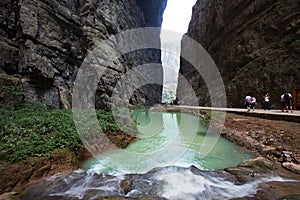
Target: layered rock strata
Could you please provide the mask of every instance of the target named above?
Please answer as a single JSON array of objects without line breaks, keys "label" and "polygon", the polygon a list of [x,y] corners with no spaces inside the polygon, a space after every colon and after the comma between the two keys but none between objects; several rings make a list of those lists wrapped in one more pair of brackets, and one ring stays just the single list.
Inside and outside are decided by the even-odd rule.
[{"label": "layered rock strata", "polygon": [[[259,1],[245,0],[235,0],[231,1],[225,0],[199,0],[194,7],[191,21],[186,35],[192,38],[202,45],[212,57],[220,72],[225,86],[227,97],[227,103],[229,107],[244,107],[244,98],[248,93],[253,96],[257,97],[260,108],[264,100],[263,98],[266,93],[270,93],[271,99],[271,108],[280,108],[280,96],[284,90],[292,91],[290,90],[300,87],[300,6],[299,1],[292,1],[280,0],[276,1],[264,0]],[[188,63],[183,59],[181,59],[180,73],[185,76],[196,93],[200,105],[210,105],[210,100],[206,86],[201,75]],[[179,85],[177,90],[178,96],[185,97],[190,96],[184,91],[183,81],[179,79]],[[182,40],[182,51],[186,51],[190,47]]]},{"label": "layered rock strata", "polygon": [[[73,88],[77,73],[89,51],[93,50],[95,44],[123,31],[147,26],[156,27],[161,26],[163,12],[166,5],[166,0],[161,1],[155,0],[146,1],[138,0],[122,0],[118,1],[108,0],[5,0],[0,2],[0,70],[1,76],[0,95],[0,104],[6,104],[14,94],[20,102],[40,102],[54,108],[70,108]],[[107,68],[105,74],[99,78],[95,105],[99,108],[107,108],[110,104],[112,91],[119,77],[129,69],[145,63],[161,63],[159,50],[150,49],[131,53],[123,56],[109,66],[102,66]],[[130,99],[131,103],[155,103],[161,99],[162,86],[150,84],[139,89]],[[154,69],[153,73],[162,74],[162,69]],[[156,36],[159,42],[159,31]],[[12,94],[11,91],[19,91]],[[134,77],[137,79],[142,77]]]}]

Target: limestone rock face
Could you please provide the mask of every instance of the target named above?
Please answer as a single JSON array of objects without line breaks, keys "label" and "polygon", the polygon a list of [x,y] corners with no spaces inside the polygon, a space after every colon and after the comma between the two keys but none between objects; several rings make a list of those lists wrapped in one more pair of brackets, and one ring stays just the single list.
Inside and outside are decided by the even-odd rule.
[{"label": "limestone rock face", "polygon": [[0,85],[2,86],[0,89],[0,107],[3,105],[11,105],[18,104],[23,101],[24,96],[23,93],[20,79],[17,77],[12,76],[2,73],[0,73]]},{"label": "limestone rock face", "polygon": [[[187,35],[195,40],[203,46],[211,56],[216,64],[223,78],[227,96],[227,103],[229,107],[244,107],[244,99],[247,93],[257,97],[259,105],[261,108],[264,95],[269,91],[271,98],[270,105],[274,108],[280,108],[280,96],[284,90],[292,91],[290,90],[300,87],[300,6],[299,1],[289,0],[277,0],[279,1],[265,0],[256,1],[250,0],[199,0],[194,7],[192,16]],[[181,64],[180,73],[183,74],[193,87],[198,97],[200,105],[209,105],[210,101],[206,86],[203,81],[202,77],[185,61],[181,59]],[[178,94],[182,96],[189,95],[184,93],[181,80],[179,80]],[[182,42],[182,49],[190,48]]]},{"label": "limestone rock face", "polygon": [[[25,102],[40,102],[55,108],[71,108],[72,91],[77,74],[89,51],[92,51],[96,42],[103,41],[111,36],[126,30],[148,26],[161,27],[162,16],[167,0],[121,0],[117,1],[111,0],[1,0],[0,5],[0,73],[16,76],[20,79]],[[109,68],[103,77],[99,77],[99,82],[96,94],[96,107],[106,108],[109,106],[111,93],[119,77],[129,69],[147,62],[161,63],[159,50],[150,49],[126,55],[112,66],[104,66]],[[162,85],[151,85],[141,89],[132,96],[132,103],[140,103],[141,99],[149,99],[149,105],[161,100]],[[162,68],[152,73],[162,73]],[[156,38],[159,42],[159,32]],[[0,86],[6,88],[5,84]]]}]

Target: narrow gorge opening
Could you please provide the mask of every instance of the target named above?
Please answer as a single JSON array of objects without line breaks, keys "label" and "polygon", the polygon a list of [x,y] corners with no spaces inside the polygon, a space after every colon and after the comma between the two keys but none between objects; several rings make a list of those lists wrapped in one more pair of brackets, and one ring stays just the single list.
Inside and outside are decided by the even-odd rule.
[{"label": "narrow gorge opening", "polygon": [[[166,9],[165,9],[163,17],[162,28],[164,30],[169,30],[174,32],[174,33],[167,31],[166,32],[162,31],[160,36],[161,40],[161,44],[162,48],[161,57],[163,68],[164,75],[163,82],[162,103],[171,103],[175,100],[176,96],[176,91],[178,79],[178,75],[180,64],[180,55],[181,43],[182,35],[187,32],[189,23],[191,19],[192,12],[192,8],[195,4],[197,0],[188,0],[184,1],[180,0],[168,0]],[[167,51],[163,49],[169,49]]]}]

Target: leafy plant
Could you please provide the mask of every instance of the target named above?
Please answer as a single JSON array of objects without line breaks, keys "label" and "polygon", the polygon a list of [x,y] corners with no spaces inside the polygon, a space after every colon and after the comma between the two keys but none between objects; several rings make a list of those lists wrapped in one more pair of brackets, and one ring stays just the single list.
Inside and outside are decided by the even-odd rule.
[{"label": "leafy plant", "polygon": [[[44,156],[49,156],[54,150],[65,149],[69,149],[73,151],[77,151],[83,148],[83,145],[76,130],[71,110],[52,109],[48,109],[42,104],[25,104],[15,107],[9,107],[0,109],[0,161],[19,162],[25,160],[29,157]],[[119,127],[115,123],[112,114],[106,111],[98,110],[96,112],[100,125],[104,132],[119,130]]]},{"label": "leafy plant", "polygon": [[19,86],[1,86],[0,89],[0,91],[10,93],[17,96],[21,96],[25,94],[24,93],[21,87]]},{"label": "leafy plant", "polygon": [[142,109],[140,110],[145,109],[145,106],[142,104],[135,104],[134,106],[134,110],[139,110]]},{"label": "leafy plant", "polygon": [[208,127],[208,126],[211,121],[211,113],[209,112],[210,113],[202,111],[203,112],[201,116],[201,122],[204,126]]}]

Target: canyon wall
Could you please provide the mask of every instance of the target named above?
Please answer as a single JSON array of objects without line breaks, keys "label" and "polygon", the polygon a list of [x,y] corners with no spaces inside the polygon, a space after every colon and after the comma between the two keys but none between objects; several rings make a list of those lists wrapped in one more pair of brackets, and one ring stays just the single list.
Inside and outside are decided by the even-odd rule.
[{"label": "canyon wall", "polygon": [[[167,0],[93,0],[1,0],[0,5],[1,9],[0,16],[0,105],[24,102],[39,102],[53,108],[71,108],[72,91],[78,70],[89,52],[93,50],[95,43],[105,40],[111,36],[126,30],[143,27],[161,27],[162,17]],[[147,49],[125,55],[107,68],[106,73],[99,79],[95,104],[97,108],[107,108],[110,104],[112,91],[119,77],[129,69],[145,63],[161,63],[160,50]],[[144,103],[153,104],[161,100],[162,85],[152,84],[143,87],[132,96],[130,103]],[[162,69],[156,69],[155,73],[162,77]],[[159,42],[159,32],[155,36]]]},{"label": "canyon wall", "polygon": [[[264,95],[268,92],[271,97],[270,102],[272,108],[280,108],[280,96],[284,90],[292,91],[295,87],[300,89],[300,2],[293,0],[198,0],[193,9],[192,18],[186,35],[192,38],[202,45],[211,56],[218,68],[222,76],[226,91],[228,107],[244,107],[244,98],[248,93],[258,99],[259,106],[261,107]],[[200,105],[210,106],[210,98],[208,94],[208,90],[200,74],[187,62],[183,59],[181,59],[180,73],[189,81],[197,95]],[[188,98],[189,94],[185,93],[183,81],[179,79],[179,85],[177,89],[177,95],[181,98]],[[189,48],[182,40],[182,51]]]}]

